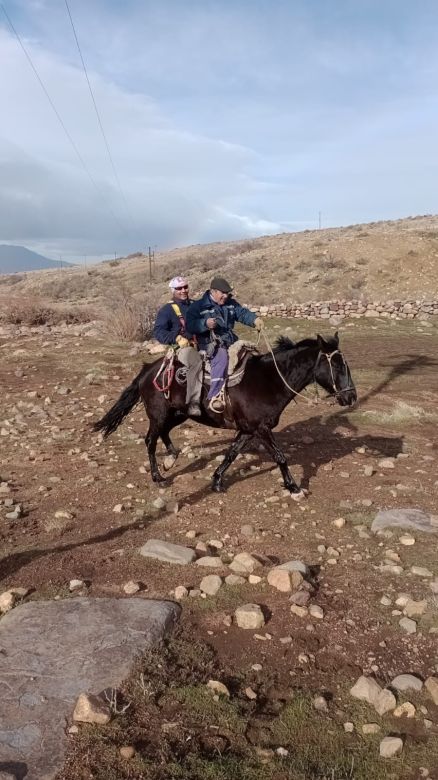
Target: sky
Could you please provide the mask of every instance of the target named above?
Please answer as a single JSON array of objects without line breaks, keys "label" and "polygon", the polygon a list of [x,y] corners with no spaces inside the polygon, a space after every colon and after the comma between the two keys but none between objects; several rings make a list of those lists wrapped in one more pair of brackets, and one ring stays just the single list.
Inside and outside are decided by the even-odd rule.
[{"label": "sky", "polygon": [[[157,249],[315,228],[344,225],[438,212],[438,4],[431,0],[217,0],[67,0],[113,162],[113,169],[96,117],[65,0],[0,0],[0,243],[22,244],[51,258],[77,261],[87,256],[90,260],[141,251],[150,246]],[[3,5],[75,147],[73,148],[5,16]]]}]

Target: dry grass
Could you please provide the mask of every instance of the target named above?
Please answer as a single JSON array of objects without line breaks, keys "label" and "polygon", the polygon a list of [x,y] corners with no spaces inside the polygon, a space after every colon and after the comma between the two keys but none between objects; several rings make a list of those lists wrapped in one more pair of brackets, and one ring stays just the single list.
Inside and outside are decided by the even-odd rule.
[{"label": "dry grass", "polygon": [[31,327],[45,325],[57,325],[62,323],[71,324],[77,324],[91,321],[93,317],[91,310],[83,308],[81,309],[68,306],[54,306],[49,302],[38,296],[32,295],[14,297],[2,302],[0,313],[0,321],[11,324],[24,325]]},{"label": "dry grass", "polygon": [[106,262],[88,269],[77,267],[0,277],[1,291],[5,293],[36,295],[49,301],[83,304],[89,302],[101,306],[122,288],[133,298],[140,290],[149,290],[158,301],[163,302],[168,298],[168,280],[178,274],[189,275],[192,294],[197,298],[208,286],[213,275],[220,274],[234,283],[237,298],[243,303],[252,304],[287,303],[357,297],[373,300],[423,298],[438,286],[437,242],[438,216],[427,216],[397,221],[261,237],[256,239],[191,246],[156,253],[152,283],[149,279],[148,258],[139,253]]}]

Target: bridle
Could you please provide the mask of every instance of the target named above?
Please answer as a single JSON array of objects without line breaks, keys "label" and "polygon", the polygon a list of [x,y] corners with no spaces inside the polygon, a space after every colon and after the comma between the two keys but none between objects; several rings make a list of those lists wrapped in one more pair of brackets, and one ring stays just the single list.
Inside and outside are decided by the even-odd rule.
[{"label": "bridle", "polygon": [[340,350],[336,349],[330,353],[327,353],[320,350],[314,367],[314,378],[316,389],[316,395],[317,393],[317,385],[316,372],[322,357],[326,357],[329,367],[332,387],[334,396],[337,397],[344,393],[354,389],[354,386],[350,384],[345,388],[341,389],[337,389],[332,363],[332,359],[336,354],[340,355],[348,376],[351,380],[351,376],[348,364]]}]

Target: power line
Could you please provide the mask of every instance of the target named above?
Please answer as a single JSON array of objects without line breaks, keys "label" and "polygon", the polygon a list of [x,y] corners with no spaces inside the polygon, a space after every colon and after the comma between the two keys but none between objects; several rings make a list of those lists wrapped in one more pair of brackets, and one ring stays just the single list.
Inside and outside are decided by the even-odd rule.
[{"label": "power line", "polygon": [[[75,153],[88,177],[92,184],[96,189],[100,197],[105,199],[97,183],[93,177],[71,135],[66,126],[46,88],[31,58],[11,20],[3,4],[1,4],[1,8],[11,29],[28,61],[39,83],[51,106]],[[121,229],[125,230],[107,201],[107,205],[113,218],[118,224]]]},{"label": "power line", "polygon": [[79,54],[88,86],[90,94],[96,115],[99,126],[105,145],[114,176],[117,185],[129,216],[129,210],[125,195],[123,191],[110,149],[101,118],[92,88],[79,42],[69,5],[67,0],[65,0],[65,4],[68,14]]}]

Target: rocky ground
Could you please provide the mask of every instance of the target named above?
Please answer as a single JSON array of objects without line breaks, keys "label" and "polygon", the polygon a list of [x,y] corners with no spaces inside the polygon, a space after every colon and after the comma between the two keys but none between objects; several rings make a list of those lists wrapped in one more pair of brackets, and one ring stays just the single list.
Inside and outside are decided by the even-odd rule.
[{"label": "rocky ground", "polygon": [[[343,322],[341,338],[362,403],[350,413],[324,404],[311,408],[302,403],[288,407],[277,432],[295,476],[309,491],[307,502],[297,504],[284,494],[278,472],[260,448],[244,453],[227,474],[225,495],[211,494],[209,480],[233,434],[187,424],[172,434],[182,453],[170,470],[168,487],[158,489],[150,483],[142,437],[148,424],[140,406],[106,443],[91,431],[91,423],[101,416],[138,371],[142,350],[108,342],[81,327],[30,330],[5,327],[0,331],[0,488],[1,588],[0,609],[8,609],[23,599],[74,598],[78,595],[177,599],[183,606],[182,624],[185,637],[214,654],[216,680],[226,685],[228,691],[210,691],[206,713],[180,692],[189,684],[170,663],[168,685],[174,684],[179,718],[186,716],[199,738],[199,725],[213,727],[224,707],[236,706],[244,747],[230,743],[203,753],[200,766],[161,775],[163,756],[150,754],[126,713],[118,724],[94,737],[72,734],[72,757],[62,778],[108,777],[101,745],[134,748],[114,777],[371,778],[438,777],[437,632],[437,450],[438,392],[437,323],[375,320]],[[420,509],[428,529],[371,526],[380,510],[394,510]],[[329,729],[339,729],[342,756],[354,745],[354,765],[323,764]],[[315,323],[271,320],[267,331],[272,339],[280,330],[294,337],[314,334]],[[297,723],[291,700],[306,717],[300,724],[300,745],[313,728],[315,752],[306,760],[293,744]],[[150,557],[152,539],[160,541],[160,558],[168,557],[167,542],[189,548],[185,563],[165,560]],[[203,691],[213,669],[207,665],[193,680]],[[166,765],[178,760],[173,743],[167,742]],[[415,676],[406,682],[400,691],[395,678],[406,673]],[[350,692],[360,677],[359,700]],[[280,696],[267,695],[267,682]],[[136,724],[144,723],[134,706]],[[286,570],[275,567],[294,561]]]}]

